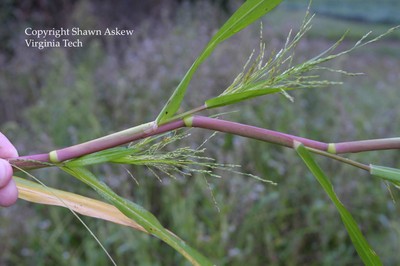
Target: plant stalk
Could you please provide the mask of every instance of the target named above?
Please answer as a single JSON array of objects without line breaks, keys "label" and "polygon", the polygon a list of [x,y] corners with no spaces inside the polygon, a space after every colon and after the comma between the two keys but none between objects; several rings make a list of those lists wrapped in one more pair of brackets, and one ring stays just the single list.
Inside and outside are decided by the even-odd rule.
[{"label": "plant stalk", "polygon": [[[171,131],[184,127],[183,120],[176,120],[158,127],[152,122],[111,134],[103,137],[79,144],[53,151],[49,153],[24,156],[9,159],[10,163],[19,167],[25,170],[41,168],[60,163],[64,161],[72,159],[96,152],[122,145],[137,140]],[[14,170],[19,171],[16,167]]]},{"label": "plant stalk", "polygon": [[[64,161],[125,144],[133,141],[175,130],[184,127],[194,127],[228,133],[259,140],[291,148],[293,148],[293,141],[299,141],[313,152],[322,151],[321,155],[334,154],[356,153],[370,151],[394,149],[400,149],[400,138],[373,139],[369,140],[354,141],[334,143],[326,143],[271,130],[229,121],[201,116],[189,116],[181,119],[182,115],[175,117],[176,120],[165,123],[157,127],[154,122],[147,123],[140,126],[125,130],[80,144],[53,151],[49,153],[31,155],[14,158],[9,158],[10,163],[25,170],[47,167],[58,164]],[[205,109],[200,107],[187,112],[192,113]],[[335,156],[329,156],[334,159]],[[362,164],[360,168],[364,168]],[[15,168],[16,172],[19,169]]]}]

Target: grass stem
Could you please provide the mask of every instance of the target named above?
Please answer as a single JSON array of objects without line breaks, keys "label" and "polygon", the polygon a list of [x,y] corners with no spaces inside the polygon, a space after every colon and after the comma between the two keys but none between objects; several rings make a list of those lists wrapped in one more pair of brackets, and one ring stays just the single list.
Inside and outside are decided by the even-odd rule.
[{"label": "grass stem", "polygon": [[[334,143],[326,143],[284,133],[248,125],[219,119],[201,116],[186,117],[182,114],[174,117],[174,121],[167,122],[157,127],[154,122],[147,123],[141,126],[125,130],[109,135],[83,143],[50,152],[52,155],[50,159],[49,153],[24,156],[8,159],[12,164],[23,169],[33,169],[51,166],[61,162],[96,152],[129,143],[137,140],[175,130],[184,127],[194,127],[228,133],[259,140],[291,148],[293,148],[293,141],[299,141],[311,151],[346,163],[365,170],[369,170],[368,166],[337,156],[337,154],[354,153],[381,150],[396,149],[400,149],[400,138],[373,139],[369,140],[354,141]],[[206,109],[202,105],[184,114],[191,114]]]}]

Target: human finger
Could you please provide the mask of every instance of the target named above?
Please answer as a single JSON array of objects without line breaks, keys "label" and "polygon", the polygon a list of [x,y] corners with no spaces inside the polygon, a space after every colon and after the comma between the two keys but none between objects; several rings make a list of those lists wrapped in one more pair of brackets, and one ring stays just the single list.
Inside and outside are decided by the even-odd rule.
[{"label": "human finger", "polygon": [[7,207],[11,206],[12,205],[17,201],[18,197],[18,190],[15,183],[14,179],[11,179],[6,185],[6,186],[0,189],[0,206]]},{"label": "human finger", "polygon": [[16,149],[13,144],[9,141],[7,137],[5,136],[0,132],[0,158],[9,158],[18,157],[18,153]]},{"label": "human finger", "polygon": [[0,189],[1,189],[7,185],[10,181],[12,178],[13,171],[11,166],[6,160],[2,159],[0,159]]}]

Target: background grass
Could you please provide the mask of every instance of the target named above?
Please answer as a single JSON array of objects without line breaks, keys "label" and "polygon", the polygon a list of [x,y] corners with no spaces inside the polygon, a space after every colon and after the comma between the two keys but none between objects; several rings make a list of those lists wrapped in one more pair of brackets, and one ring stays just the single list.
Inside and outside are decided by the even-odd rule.
[{"label": "background grass", "polygon": [[[99,7],[88,1],[74,1],[68,7],[71,14],[45,20],[37,12],[56,14],[51,5],[26,8],[4,0],[1,14],[3,21],[0,84],[0,128],[17,146],[21,154],[41,152],[83,141],[154,119],[187,69],[214,32],[228,16],[218,3],[204,2],[179,4],[168,0],[169,7],[162,7],[162,1],[152,1],[153,8],[135,6],[129,11],[123,0],[112,7],[107,4]],[[170,178],[161,174],[162,183],[147,169],[128,168],[139,182],[139,187],[122,168],[106,165],[93,169],[118,193],[144,206],[157,215],[165,226],[190,243],[219,265],[353,265],[361,263],[353,248],[336,210],[294,151],[230,135],[218,134],[207,143],[207,154],[221,162],[241,164],[243,171],[271,179],[279,184],[276,188],[230,173],[222,173],[223,179],[206,179],[202,176]],[[348,78],[329,73],[326,78],[345,81],[344,85],[320,90],[312,89],[294,93],[295,103],[290,103],[282,96],[270,96],[220,111],[240,110],[225,116],[229,119],[325,141],[335,141],[398,136],[400,123],[399,90],[399,32],[390,37],[337,60],[332,66],[350,71],[365,72],[364,76]],[[109,265],[106,256],[82,225],[66,210],[19,202],[17,206],[0,210],[1,264],[36,265]],[[373,179],[363,172],[321,158],[319,162],[332,180],[339,197],[352,213],[369,241],[386,265],[398,265],[400,261],[398,250],[400,238],[399,207],[393,201],[384,183]],[[194,107],[204,100],[224,90],[241,69],[252,49],[258,47],[259,25],[254,25],[217,49],[213,57],[202,66],[191,85],[184,108]],[[158,240],[123,227],[92,219],[83,218],[120,265],[186,265],[184,259]],[[130,17],[140,13],[139,19],[132,18],[135,31],[133,38],[87,38],[83,49],[49,49],[41,51],[25,47],[23,29],[33,23],[37,26],[71,25],[83,28],[123,26],[132,27]],[[297,55],[299,61],[309,58],[330,46],[349,27],[350,32],[343,46],[347,47],[369,30],[384,31],[389,25],[351,21],[318,15],[311,32],[298,47]],[[264,37],[271,50],[279,50],[291,28],[298,28],[305,10],[294,10],[281,7],[264,19]],[[96,197],[90,189],[53,168],[33,172],[48,185]],[[398,151],[348,155],[364,162],[400,167],[400,155]],[[211,132],[191,130],[191,137],[178,145],[199,145]],[[385,2],[374,9],[392,12],[394,6]],[[103,19],[102,12],[109,9],[112,19]],[[365,10],[363,22],[373,13]],[[399,198],[397,190],[392,188],[395,201]],[[356,4],[347,8],[354,11]]]},{"label": "background grass", "polygon": [[[397,11],[400,7],[400,3],[395,0],[381,0],[378,5],[377,2],[372,0],[352,0],[348,1],[344,0],[321,0],[312,2],[312,9],[321,14],[338,18],[343,18],[367,22],[392,23],[400,23],[400,18]],[[303,8],[307,6],[307,1],[299,0],[286,0],[283,5],[292,8]]]}]

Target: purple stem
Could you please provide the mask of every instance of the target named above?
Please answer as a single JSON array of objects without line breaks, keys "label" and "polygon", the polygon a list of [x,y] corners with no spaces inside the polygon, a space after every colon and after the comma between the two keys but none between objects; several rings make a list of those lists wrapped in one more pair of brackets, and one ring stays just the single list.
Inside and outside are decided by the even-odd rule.
[{"label": "purple stem", "polygon": [[201,128],[214,130],[229,133],[276,144],[288,147],[293,148],[293,141],[297,141],[300,142],[307,147],[335,154],[356,153],[360,152],[395,149],[400,149],[400,138],[391,138],[377,139],[332,143],[326,143],[313,140],[279,132],[233,122],[200,116],[193,116],[192,120],[192,126]]},{"label": "purple stem", "polygon": [[147,132],[141,132],[134,134],[130,135],[126,135],[111,137],[107,137],[90,141],[58,150],[57,149],[58,159],[60,162],[71,159],[79,157],[83,155],[89,154],[103,150],[118,146],[140,139],[159,134],[165,133],[184,126],[183,120],[179,120],[166,124],[162,125],[151,131]]},{"label": "purple stem", "polygon": [[296,140],[304,144],[305,146],[317,149],[326,151],[328,147],[327,143],[320,142],[287,134],[279,132],[261,128],[223,120],[212,118],[200,116],[194,116],[192,120],[192,126],[207,129],[228,133],[259,140],[284,146],[288,147],[293,148],[293,141]]},{"label": "purple stem", "polygon": [[386,138],[384,139],[376,139],[356,141],[344,142],[336,143],[335,146],[336,150],[336,154],[353,153],[361,152],[366,151],[387,150],[392,149],[400,149],[400,138]]},{"label": "purple stem", "polygon": [[[133,141],[167,132],[184,127],[194,127],[218,131],[242,136],[288,147],[293,149],[293,141],[297,141],[302,143],[307,147],[318,150],[335,154],[352,153],[368,151],[392,149],[400,149],[400,138],[392,138],[345,142],[329,144],[279,132],[229,121],[201,116],[195,116],[181,120],[181,119],[166,123],[152,130],[147,130],[128,135],[129,131],[122,131],[97,139],[55,151],[57,158],[60,162],[128,143]],[[38,154],[9,159],[12,164],[20,168],[27,169],[33,169],[45,167],[51,162],[49,154]]]},{"label": "purple stem", "polygon": [[[146,132],[141,132],[130,135],[122,134],[118,135],[118,133],[92,140],[87,142],[56,150],[57,156],[60,162],[107,149],[122,145],[133,141],[151,136],[160,134],[174,130],[185,126],[183,120],[177,120],[160,126],[154,130]],[[49,153],[42,154],[23,156],[16,158],[10,159],[10,162],[20,168],[27,169],[33,169],[47,167],[46,163],[50,163]]]}]

